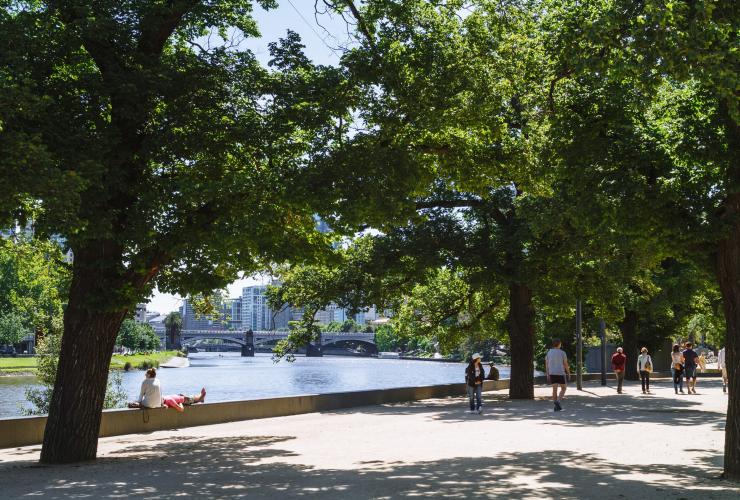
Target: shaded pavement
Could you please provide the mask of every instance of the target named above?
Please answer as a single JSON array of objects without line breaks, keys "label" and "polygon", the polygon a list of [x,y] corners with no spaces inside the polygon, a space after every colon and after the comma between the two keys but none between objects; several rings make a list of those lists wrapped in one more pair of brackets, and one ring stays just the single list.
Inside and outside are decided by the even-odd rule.
[{"label": "shaded pavement", "polygon": [[169,498],[182,495],[217,498],[347,498],[356,499],[422,497],[559,498],[740,498],[740,485],[717,479],[721,471],[726,400],[717,381],[700,381],[700,395],[675,398],[667,380],[654,384],[655,395],[640,395],[639,385],[628,385],[626,395],[617,395],[612,388],[588,382],[580,393],[570,387],[563,412],[553,413],[547,388],[538,388],[536,401],[509,401],[502,392],[486,393],[484,415],[467,415],[465,399],[450,398],[224,424],[100,439],[99,458],[95,463],[61,466],[38,466],[38,446],[0,451],[0,497],[83,498]]}]

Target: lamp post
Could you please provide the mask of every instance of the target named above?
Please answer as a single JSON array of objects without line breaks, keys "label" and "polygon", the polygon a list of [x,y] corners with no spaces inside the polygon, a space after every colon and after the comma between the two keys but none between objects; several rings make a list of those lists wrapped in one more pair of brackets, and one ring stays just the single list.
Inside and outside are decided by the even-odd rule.
[{"label": "lamp post", "polygon": [[577,390],[582,390],[582,314],[582,310],[581,301],[577,299],[576,308],[576,338],[577,344],[576,346],[577,350],[576,354],[577,358],[576,363],[576,374]]},{"label": "lamp post", "polygon": [[601,385],[604,386],[607,384],[606,368],[607,360],[606,346],[605,329],[605,322],[603,318],[599,321],[599,328],[601,343],[600,349],[601,359]]}]

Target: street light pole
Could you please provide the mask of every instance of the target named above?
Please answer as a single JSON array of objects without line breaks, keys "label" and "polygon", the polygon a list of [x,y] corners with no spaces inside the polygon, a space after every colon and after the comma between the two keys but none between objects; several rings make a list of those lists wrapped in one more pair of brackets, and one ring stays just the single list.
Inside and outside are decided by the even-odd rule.
[{"label": "street light pole", "polygon": [[576,374],[577,390],[582,390],[582,325],[582,310],[581,301],[577,299],[576,310],[576,333],[577,347]]},{"label": "street light pole", "polygon": [[604,386],[607,384],[606,367],[607,360],[606,357],[607,356],[606,351],[605,324],[603,317],[599,323],[599,328],[601,343],[600,349],[601,359],[601,385]]}]

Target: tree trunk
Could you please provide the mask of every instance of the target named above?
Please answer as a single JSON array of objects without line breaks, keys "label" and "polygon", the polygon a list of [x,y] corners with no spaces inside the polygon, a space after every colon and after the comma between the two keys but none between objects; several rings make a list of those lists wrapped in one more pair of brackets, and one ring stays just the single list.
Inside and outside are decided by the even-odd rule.
[{"label": "tree trunk", "polygon": [[625,379],[630,380],[639,380],[639,374],[637,370],[637,358],[639,355],[639,348],[637,336],[637,331],[638,315],[636,311],[632,310],[627,310],[623,321],[619,323],[619,327],[622,334],[623,340],[622,346],[627,359],[625,367]]},{"label": "tree trunk", "polygon": [[534,352],[535,330],[534,323],[535,313],[532,298],[532,290],[527,286],[520,283],[511,283],[509,287],[510,296],[509,329],[511,349],[511,367],[509,396],[513,399],[534,399],[534,394]]},{"label": "tree trunk", "polygon": [[[735,221],[730,234],[719,245],[715,260],[715,271],[723,299],[723,305],[726,324],[726,364],[728,372],[729,386],[728,390],[729,394],[725,433],[724,476],[728,479],[740,481],[740,222]],[[729,198],[725,205],[727,210],[726,214],[736,219],[740,214],[740,194],[735,194]]]},{"label": "tree trunk", "polygon": [[729,394],[725,433],[724,478],[740,481],[740,162],[736,153],[740,150],[740,124],[732,117],[730,99],[725,98],[720,101],[719,110],[728,143],[729,164],[727,171],[727,186],[728,194],[724,204],[722,218],[728,225],[729,232],[724,239],[720,241],[715,258],[715,271],[722,296],[726,327],[726,361],[729,383]]},{"label": "tree trunk", "polygon": [[68,303],[64,316],[64,330],[56,379],[50,404],[50,409],[44,435],[41,457],[42,463],[68,463],[95,459],[102,411],[112,353],[116,337],[127,310],[106,311],[98,305],[110,300],[112,292],[122,289],[118,279],[105,279],[105,271],[94,267],[84,267],[92,261],[92,266],[100,265],[104,259],[100,254],[91,259],[84,251],[76,252]]}]

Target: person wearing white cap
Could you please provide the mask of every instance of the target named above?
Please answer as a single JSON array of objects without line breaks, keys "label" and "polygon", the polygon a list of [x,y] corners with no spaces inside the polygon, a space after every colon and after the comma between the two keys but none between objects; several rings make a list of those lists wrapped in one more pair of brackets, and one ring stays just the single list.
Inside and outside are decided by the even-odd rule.
[{"label": "person wearing white cap", "polygon": [[482,393],[483,381],[485,378],[485,372],[481,362],[481,354],[475,353],[467,367],[466,366],[465,377],[469,399],[470,413],[478,412],[480,414],[482,411]]},{"label": "person wearing white cap", "polygon": [[625,375],[625,367],[627,358],[623,351],[623,347],[618,347],[616,351],[611,358],[612,368],[615,374],[617,381],[617,393],[622,395],[623,389],[623,383]]}]

